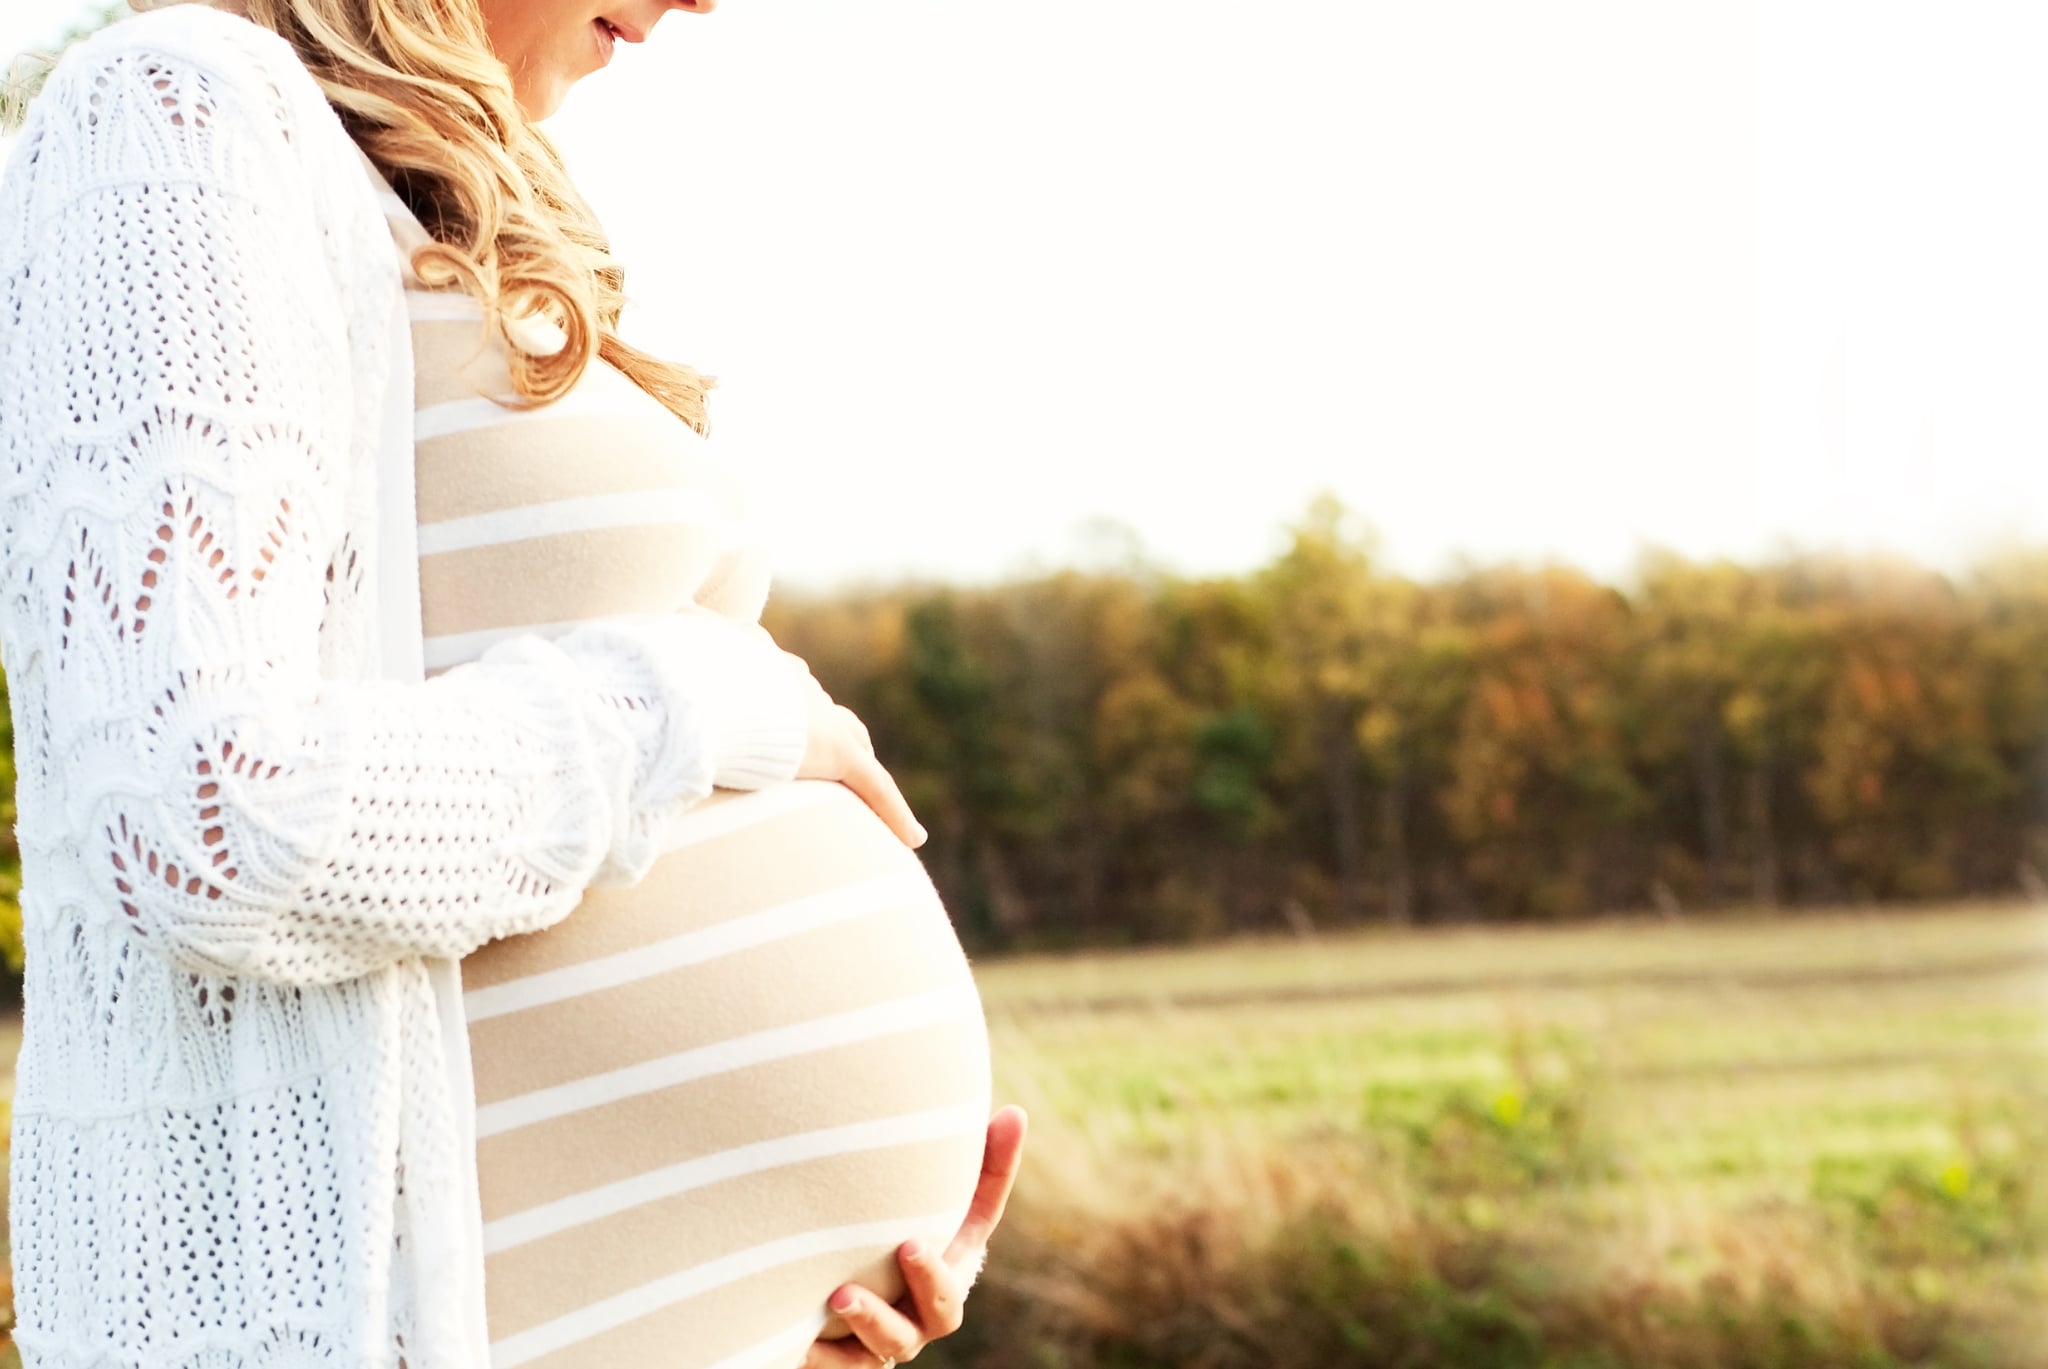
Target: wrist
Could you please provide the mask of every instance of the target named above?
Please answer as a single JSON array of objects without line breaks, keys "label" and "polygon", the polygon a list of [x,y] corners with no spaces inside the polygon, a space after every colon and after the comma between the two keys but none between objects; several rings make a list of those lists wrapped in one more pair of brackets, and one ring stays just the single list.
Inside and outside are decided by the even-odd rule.
[{"label": "wrist", "polygon": [[810,732],[809,692],[806,680],[784,661],[738,641],[729,661],[717,673],[706,702],[711,713],[716,752],[713,783],[724,789],[757,789],[796,778],[808,747]]}]

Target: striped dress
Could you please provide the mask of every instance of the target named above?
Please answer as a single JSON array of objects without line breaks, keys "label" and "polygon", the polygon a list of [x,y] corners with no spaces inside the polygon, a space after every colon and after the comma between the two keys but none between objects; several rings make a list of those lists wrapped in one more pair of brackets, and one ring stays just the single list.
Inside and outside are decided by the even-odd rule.
[{"label": "striped dress", "polygon": [[[977,1178],[990,1103],[988,1046],[978,997],[961,948],[921,862],[843,785],[799,780],[744,794],[719,791],[675,826],[648,877],[632,887],[596,889],[557,927],[485,946],[463,964],[478,1101],[477,1130],[493,1369],[789,1368],[831,1320],[823,1299],[850,1278],[893,1296],[901,1287],[893,1252],[908,1237],[943,1244],[961,1221]],[[601,362],[561,402],[518,413],[485,396],[512,392],[502,349],[480,345],[480,310],[463,294],[424,291],[407,271],[416,371],[417,489],[422,603],[429,674],[453,667],[511,633],[556,634],[591,616],[704,608],[752,621],[768,589],[735,486],[702,438]],[[403,256],[426,234],[383,183],[378,185]]]}]

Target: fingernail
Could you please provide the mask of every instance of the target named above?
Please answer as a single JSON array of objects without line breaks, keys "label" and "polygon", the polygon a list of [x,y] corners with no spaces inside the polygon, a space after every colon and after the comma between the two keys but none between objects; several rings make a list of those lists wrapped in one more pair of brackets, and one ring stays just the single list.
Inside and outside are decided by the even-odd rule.
[{"label": "fingernail", "polygon": [[916,838],[917,844],[922,846],[928,839],[928,832],[921,824],[913,823],[913,828]]},{"label": "fingernail", "polygon": [[833,1295],[828,1304],[831,1311],[842,1314],[852,1310],[856,1299],[850,1290],[840,1290]]},{"label": "fingernail", "polygon": [[901,1248],[900,1252],[902,1259],[915,1260],[923,1254],[923,1247],[917,1240],[907,1241]]}]

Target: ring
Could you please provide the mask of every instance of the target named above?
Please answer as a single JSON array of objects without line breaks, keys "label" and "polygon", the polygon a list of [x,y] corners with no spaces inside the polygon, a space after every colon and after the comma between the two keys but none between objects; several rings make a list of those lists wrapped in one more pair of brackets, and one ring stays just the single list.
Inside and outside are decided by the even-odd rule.
[{"label": "ring", "polygon": [[880,1369],[896,1369],[897,1363],[896,1359],[892,1357],[883,1357],[880,1362]]}]

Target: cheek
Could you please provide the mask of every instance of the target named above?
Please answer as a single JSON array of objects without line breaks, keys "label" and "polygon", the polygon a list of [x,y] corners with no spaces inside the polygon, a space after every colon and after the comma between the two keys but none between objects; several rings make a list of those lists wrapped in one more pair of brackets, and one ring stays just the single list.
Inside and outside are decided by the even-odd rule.
[{"label": "cheek", "polygon": [[590,0],[483,0],[482,9],[493,50],[516,74],[522,67],[559,69],[568,64],[579,70],[591,61],[592,45]]}]

